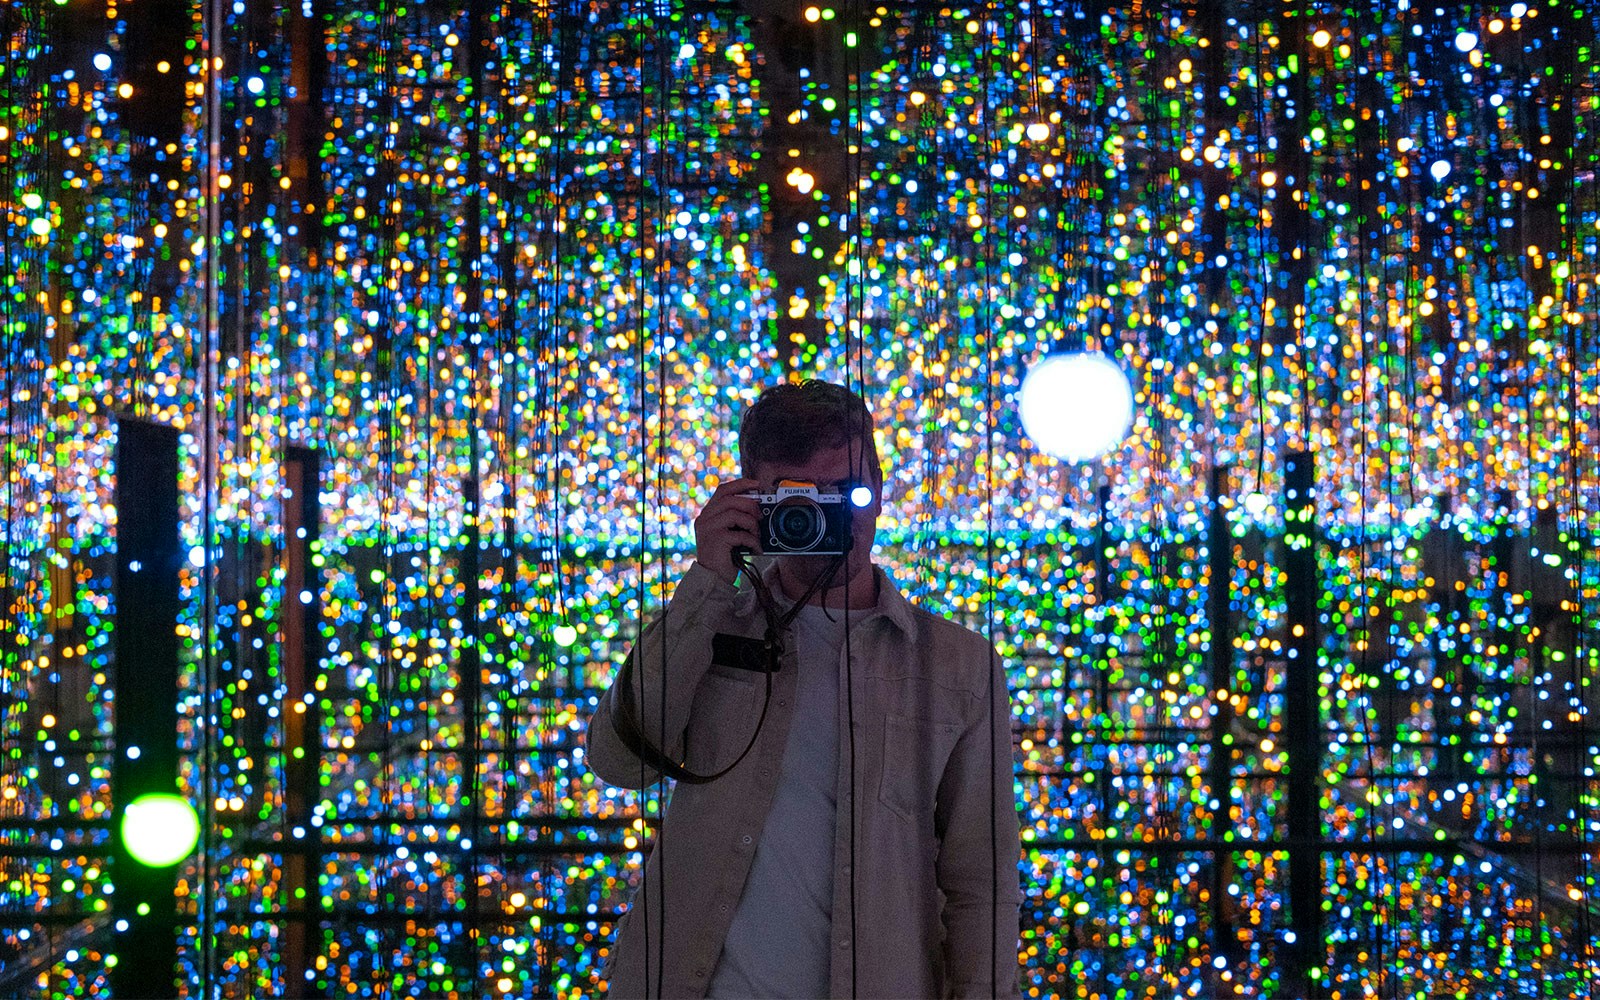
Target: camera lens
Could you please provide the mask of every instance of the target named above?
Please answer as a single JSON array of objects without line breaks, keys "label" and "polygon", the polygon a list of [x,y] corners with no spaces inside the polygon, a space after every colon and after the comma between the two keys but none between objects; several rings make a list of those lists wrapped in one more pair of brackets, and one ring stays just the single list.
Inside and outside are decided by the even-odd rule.
[{"label": "camera lens", "polygon": [[815,502],[805,498],[792,498],[780,502],[771,513],[770,528],[773,545],[785,549],[802,551],[814,548],[823,538],[826,526],[822,510]]}]

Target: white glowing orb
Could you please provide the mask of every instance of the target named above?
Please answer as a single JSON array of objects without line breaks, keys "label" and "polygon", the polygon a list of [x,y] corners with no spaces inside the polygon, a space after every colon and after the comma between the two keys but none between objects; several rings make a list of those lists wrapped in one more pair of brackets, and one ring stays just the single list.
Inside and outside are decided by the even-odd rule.
[{"label": "white glowing orb", "polygon": [[563,648],[570,647],[576,643],[578,636],[578,630],[570,624],[561,624],[554,627],[552,637],[556,644]]},{"label": "white glowing orb", "polygon": [[1126,436],[1133,419],[1133,393],[1127,377],[1115,363],[1099,352],[1076,352],[1049,355],[1033,365],[1022,383],[1019,406],[1023,429],[1041,451],[1068,461],[1079,462],[1101,457],[1117,445]]},{"label": "white glowing orb", "polygon": [[120,826],[122,842],[129,855],[144,865],[152,867],[168,867],[179,863],[193,851],[198,841],[200,828],[197,811],[186,799],[171,793],[150,793],[138,797],[128,804],[124,810]]},{"label": "white glowing orb", "polygon": [[1441,159],[1433,162],[1429,169],[1432,177],[1437,181],[1441,181],[1450,174],[1452,168],[1450,163],[1445,160]]}]

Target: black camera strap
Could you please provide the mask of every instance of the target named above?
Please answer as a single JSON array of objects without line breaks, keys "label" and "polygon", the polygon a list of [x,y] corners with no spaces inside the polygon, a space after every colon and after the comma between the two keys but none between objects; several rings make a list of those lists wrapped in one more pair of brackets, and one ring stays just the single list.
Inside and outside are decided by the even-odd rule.
[{"label": "black camera strap", "polygon": [[625,746],[651,768],[670,778],[692,784],[707,784],[728,774],[743,761],[758,740],[770,707],[773,675],[778,669],[783,650],[781,636],[800,611],[819,590],[825,590],[845,561],[845,555],[837,556],[827,572],[816,579],[806,593],[780,616],[771,591],[750,562],[746,552],[737,549],[732,557],[742,572],[751,581],[767,622],[765,637],[762,643],[766,655],[764,699],[761,712],[749,742],[733,762],[713,774],[700,774],[675,761],[646,738],[640,725],[631,684],[619,683],[613,685],[617,701],[612,717],[614,731]]}]

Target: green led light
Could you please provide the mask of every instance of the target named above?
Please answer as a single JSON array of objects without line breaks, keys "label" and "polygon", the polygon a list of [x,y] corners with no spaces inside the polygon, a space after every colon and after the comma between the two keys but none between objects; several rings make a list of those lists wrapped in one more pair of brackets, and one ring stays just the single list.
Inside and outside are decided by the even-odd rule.
[{"label": "green led light", "polygon": [[137,861],[149,867],[170,867],[180,862],[193,851],[199,839],[200,825],[196,809],[185,799],[172,793],[148,793],[130,802],[124,810],[120,826],[120,835],[124,849]]}]

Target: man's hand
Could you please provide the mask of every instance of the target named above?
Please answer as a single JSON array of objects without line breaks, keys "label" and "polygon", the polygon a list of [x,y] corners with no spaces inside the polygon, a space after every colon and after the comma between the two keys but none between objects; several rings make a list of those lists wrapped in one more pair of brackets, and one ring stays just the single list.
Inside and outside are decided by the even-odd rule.
[{"label": "man's hand", "polygon": [[694,521],[697,548],[696,561],[733,585],[737,583],[739,568],[733,560],[734,549],[742,547],[756,553],[761,551],[758,536],[760,506],[755,499],[741,494],[756,491],[759,485],[755,479],[739,478],[720,484]]}]

